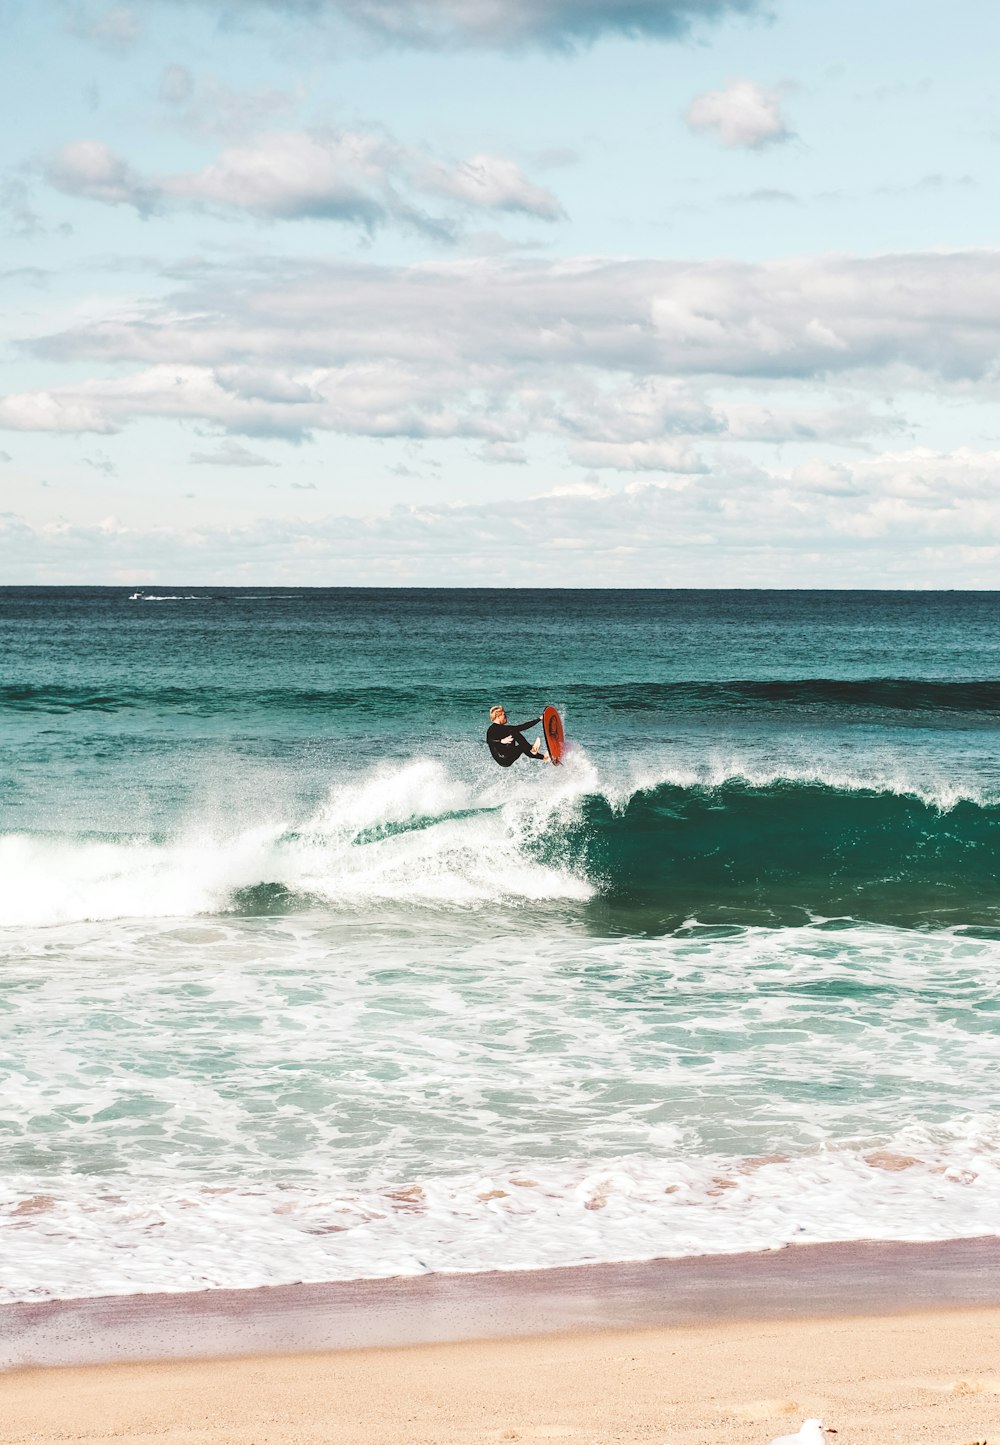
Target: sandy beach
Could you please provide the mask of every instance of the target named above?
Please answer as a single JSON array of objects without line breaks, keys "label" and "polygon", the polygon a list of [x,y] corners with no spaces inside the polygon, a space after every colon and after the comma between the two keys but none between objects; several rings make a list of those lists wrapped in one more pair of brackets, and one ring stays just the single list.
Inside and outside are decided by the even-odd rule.
[{"label": "sandy beach", "polygon": [[1000,1426],[1000,1308],[922,1312],[898,1317],[728,1323],[707,1326],[628,1330],[217,1361],[192,1361],[15,1371],[0,1380],[5,1440],[15,1445],[72,1440],[94,1445],[184,1441],[186,1445],[418,1445],[445,1445],[449,1442],[651,1442],[678,1445],[767,1442],[815,1414],[836,1429],[843,1445],[886,1445],[890,1441],[959,1445],[994,1439]]},{"label": "sandy beach", "polygon": [[5,1443],[183,1441],[187,1445],[291,1445],[295,1442],[437,1445],[492,1441],[659,1442],[663,1445],[767,1442],[815,1415],[837,1430],[839,1445],[883,1445],[916,1441],[965,1445],[1000,1435],[1000,1278],[996,1238],[923,1245],[875,1244],[807,1246],[757,1254],[559,1270],[60,1302],[8,1307],[1,1315],[0,1401]]}]

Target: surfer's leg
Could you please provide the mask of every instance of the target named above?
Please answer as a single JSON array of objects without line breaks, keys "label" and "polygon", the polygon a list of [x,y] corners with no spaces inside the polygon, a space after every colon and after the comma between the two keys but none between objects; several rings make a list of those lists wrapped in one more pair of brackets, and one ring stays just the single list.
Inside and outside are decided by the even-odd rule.
[{"label": "surfer's leg", "polygon": [[534,760],[545,760],[545,753],[540,750],[541,746],[540,741],[536,740],[532,745],[520,732],[514,734],[519,751],[514,757],[524,757]]}]

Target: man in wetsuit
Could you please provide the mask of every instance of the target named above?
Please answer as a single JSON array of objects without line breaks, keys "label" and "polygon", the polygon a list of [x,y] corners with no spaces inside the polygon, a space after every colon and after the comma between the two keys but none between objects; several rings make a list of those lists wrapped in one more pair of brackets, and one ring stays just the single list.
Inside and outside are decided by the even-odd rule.
[{"label": "man in wetsuit", "polygon": [[530,745],[523,735],[523,731],[538,724],[542,719],[537,718],[516,726],[508,725],[505,709],[500,705],[490,708],[491,723],[486,735],[487,745],[494,760],[502,767],[510,767],[521,755],[534,760],[545,760],[540,739]]}]

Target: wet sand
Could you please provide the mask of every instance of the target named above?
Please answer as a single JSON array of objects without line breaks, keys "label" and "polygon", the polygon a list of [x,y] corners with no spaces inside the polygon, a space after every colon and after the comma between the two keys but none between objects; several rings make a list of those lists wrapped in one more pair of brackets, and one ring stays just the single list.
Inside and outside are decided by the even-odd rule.
[{"label": "wet sand", "polygon": [[509,1274],[454,1276],[18,1306],[0,1312],[2,1437],[5,1442],[115,1441],[117,1445],[260,1445],[523,1441],[612,1442],[767,1442],[816,1414],[838,1430],[836,1445],[958,1445],[1000,1440],[1000,1241],[992,1238],[927,1245],[867,1244],[798,1247],[765,1254]]}]

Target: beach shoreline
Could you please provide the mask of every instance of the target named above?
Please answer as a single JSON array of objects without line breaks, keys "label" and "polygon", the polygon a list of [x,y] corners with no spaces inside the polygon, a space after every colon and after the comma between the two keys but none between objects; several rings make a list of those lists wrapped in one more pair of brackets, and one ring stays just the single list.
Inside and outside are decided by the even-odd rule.
[{"label": "beach shoreline", "polygon": [[893,1316],[922,1311],[1000,1308],[1000,1235],[925,1243],[866,1241],[795,1245],[751,1254],[708,1255],[539,1270],[427,1275],[229,1290],[127,1295],[14,1304],[0,1307],[0,1370],[358,1350],[611,1330],[703,1327],[738,1322]]},{"label": "beach shoreline", "polygon": [[0,1318],[6,1368],[0,1375],[0,1409],[6,1445],[55,1445],[70,1438],[91,1445],[329,1445],[482,1445],[563,1441],[571,1445],[763,1445],[815,1415],[837,1430],[839,1445],[969,1444],[994,1440],[1000,1424],[1000,1240],[992,1238],[927,1245],[872,1244],[792,1247],[762,1255],[726,1256],[484,1276],[467,1275],[9,1306]]}]

